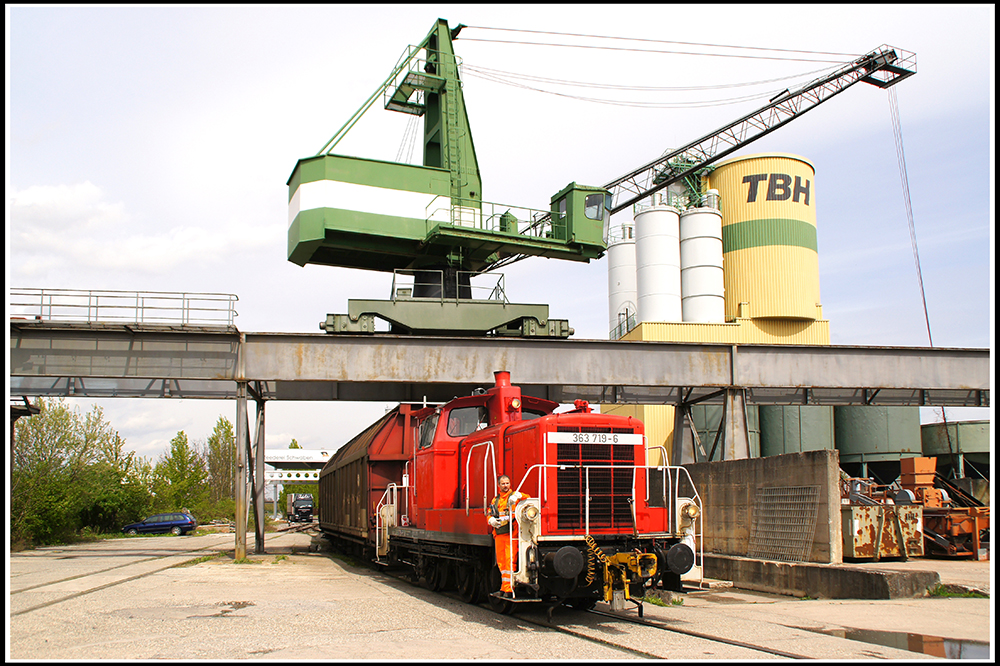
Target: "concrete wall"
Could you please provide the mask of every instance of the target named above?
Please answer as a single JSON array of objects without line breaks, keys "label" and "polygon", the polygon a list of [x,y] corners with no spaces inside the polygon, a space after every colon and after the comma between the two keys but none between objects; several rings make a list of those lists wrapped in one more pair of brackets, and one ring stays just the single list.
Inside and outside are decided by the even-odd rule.
[{"label": "concrete wall", "polygon": [[[844,560],[841,530],[839,484],[839,460],[837,450],[820,450],[766,457],[685,465],[698,489],[704,508],[704,552],[743,557],[749,556],[755,508],[762,506],[758,489],[768,489],[773,493],[788,488],[793,499],[799,493],[803,498],[814,491],[815,529],[810,538],[806,534],[802,561],[839,564]],[[768,535],[781,541],[780,532],[772,532]]]}]

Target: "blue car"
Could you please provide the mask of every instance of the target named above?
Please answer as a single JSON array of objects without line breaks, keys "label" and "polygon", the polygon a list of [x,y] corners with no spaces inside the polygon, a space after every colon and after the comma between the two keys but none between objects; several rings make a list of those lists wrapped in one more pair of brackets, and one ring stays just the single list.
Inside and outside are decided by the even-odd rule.
[{"label": "blue car", "polygon": [[171,533],[178,536],[195,530],[197,526],[197,520],[187,512],[157,514],[146,518],[139,522],[127,525],[121,529],[126,534],[132,535],[150,533]]}]

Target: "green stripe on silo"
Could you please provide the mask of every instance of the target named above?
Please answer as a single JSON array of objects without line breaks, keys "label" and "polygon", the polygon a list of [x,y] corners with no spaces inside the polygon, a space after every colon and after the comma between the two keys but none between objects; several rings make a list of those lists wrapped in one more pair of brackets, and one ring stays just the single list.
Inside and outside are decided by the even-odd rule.
[{"label": "green stripe on silo", "polygon": [[817,251],[817,238],[816,227],[800,220],[774,218],[743,221],[723,226],[723,253],[756,247],[777,245],[794,246]]}]

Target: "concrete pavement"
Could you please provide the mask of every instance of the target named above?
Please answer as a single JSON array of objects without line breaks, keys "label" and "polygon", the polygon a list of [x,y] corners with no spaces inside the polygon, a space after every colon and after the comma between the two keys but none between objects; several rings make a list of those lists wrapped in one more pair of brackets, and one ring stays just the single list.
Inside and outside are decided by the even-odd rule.
[{"label": "concrete pavement", "polygon": [[[553,621],[574,634],[562,633],[526,622],[531,616],[499,616],[483,606],[470,606],[449,595],[437,594],[335,556],[326,550],[326,541],[305,533],[267,534],[267,555],[248,555],[253,565],[232,562],[233,534],[123,539],[10,554],[8,657],[17,660],[58,659],[377,659],[384,660],[445,659],[531,659],[616,660],[646,657],[678,659],[771,659],[772,655],[698,638],[696,634],[715,635],[823,660],[910,659],[947,656],[939,639],[947,637],[951,649],[979,649],[992,657],[992,599],[924,598],[877,600],[798,599],[737,589],[721,583],[680,596],[674,606],[645,605],[645,616],[687,633],[672,633],[558,609]],[[941,582],[991,588],[991,563],[915,561],[879,565],[940,568]],[[915,643],[927,638],[929,650],[914,652]],[[202,558],[219,551],[222,557]]]}]

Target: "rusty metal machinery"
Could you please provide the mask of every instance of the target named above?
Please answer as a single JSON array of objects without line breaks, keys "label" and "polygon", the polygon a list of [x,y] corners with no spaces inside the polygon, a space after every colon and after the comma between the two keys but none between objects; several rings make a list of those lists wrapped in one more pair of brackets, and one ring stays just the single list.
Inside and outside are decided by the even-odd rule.
[{"label": "rusty metal machinery", "polygon": [[952,484],[936,472],[936,457],[901,458],[900,492],[895,497],[896,504],[922,505],[924,518],[923,533],[927,555],[985,560],[989,559],[990,508]]},{"label": "rusty metal machinery", "polygon": [[866,478],[852,478],[842,473],[841,479],[843,554],[846,559],[870,559],[877,561],[883,558],[900,558],[919,557],[925,554],[922,535],[924,510],[919,504],[903,505],[891,503],[889,497],[891,493],[886,486],[881,486]]}]

